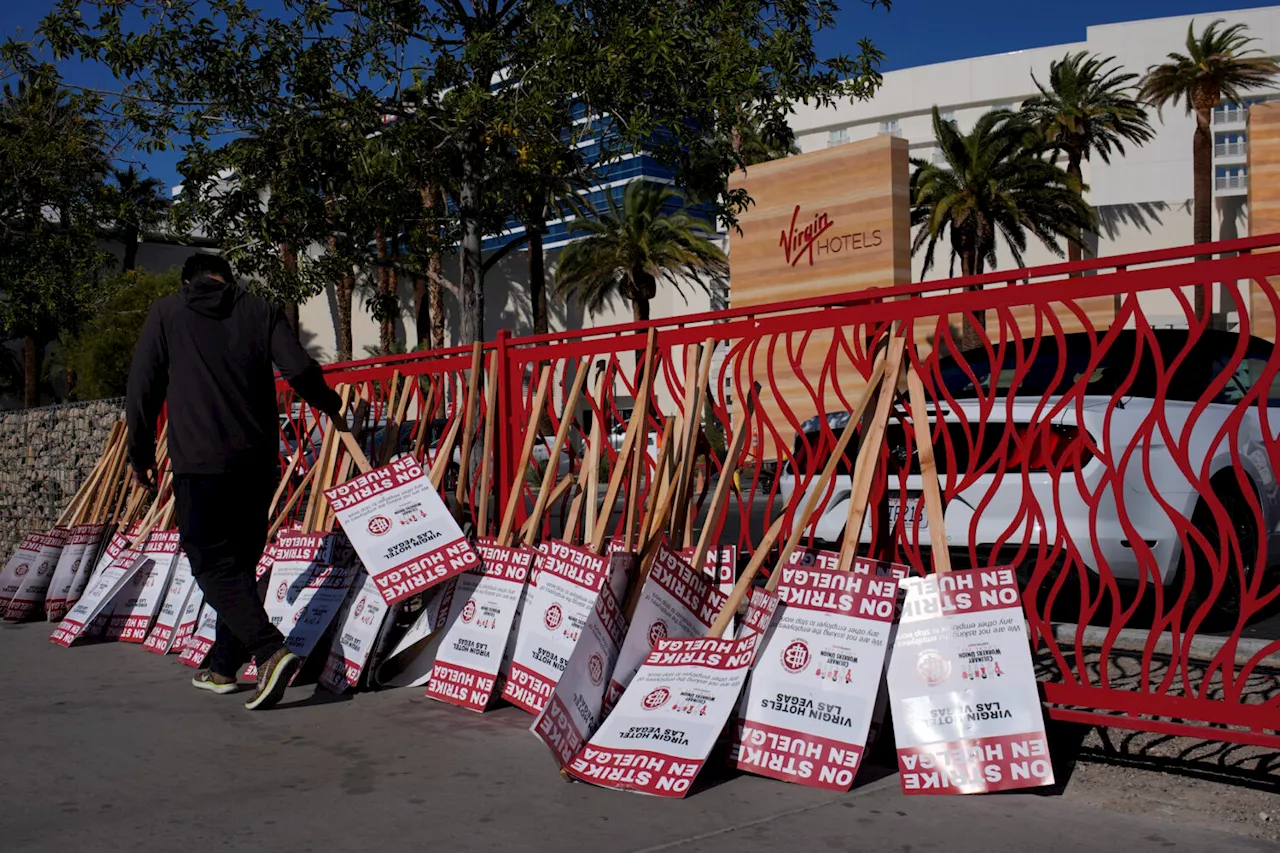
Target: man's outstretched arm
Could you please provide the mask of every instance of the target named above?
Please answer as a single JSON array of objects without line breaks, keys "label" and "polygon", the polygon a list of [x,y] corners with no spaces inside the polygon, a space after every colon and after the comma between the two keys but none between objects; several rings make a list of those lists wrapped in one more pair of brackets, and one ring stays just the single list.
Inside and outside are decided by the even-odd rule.
[{"label": "man's outstretched arm", "polygon": [[136,345],[127,386],[126,407],[128,455],[135,475],[145,486],[154,487],[155,481],[156,425],[166,399],[169,374],[169,356],[157,305],[153,305]]}]

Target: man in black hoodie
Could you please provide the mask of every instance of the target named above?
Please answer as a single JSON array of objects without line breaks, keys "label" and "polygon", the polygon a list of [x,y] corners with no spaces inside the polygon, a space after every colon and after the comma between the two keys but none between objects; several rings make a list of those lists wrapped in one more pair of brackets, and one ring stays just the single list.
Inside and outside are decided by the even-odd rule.
[{"label": "man in black hoodie", "polygon": [[193,678],[194,686],[220,694],[235,692],[238,669],[252,658],[258,662],[257,688],[245,707],[252,710],[276,704],[302,661],[286,648],[281,632],[272,625],[256,592],[255,567],[267,541],[269,503],[278,480],[279,416],[272,363],[305,401],[327,414],[343,430],[346,426],[338,395],[327,386],[318,364],[304,351],[281,309],[239,287],[225,258],[195,253],[183,267],[181,292],[159,299],[151,309],[134,354],[127,392],[128,451],[136,478],[150,489],[156,488],[156,422],[167,400],[167,438],[181,542],[206,601],[218,614],[216,637],[207,666]]}]

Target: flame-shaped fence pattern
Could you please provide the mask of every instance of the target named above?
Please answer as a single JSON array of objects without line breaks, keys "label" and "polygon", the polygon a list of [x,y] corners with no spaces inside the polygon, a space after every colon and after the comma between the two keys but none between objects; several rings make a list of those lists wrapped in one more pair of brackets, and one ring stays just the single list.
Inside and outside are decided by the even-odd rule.
[{"label": "flame-shaped fence pattern", "polygon": [[[849,294],[837,300],[811,300],[519,339],[504,332],[482,350],[487,376],[498,376],[490,495],[479,490],[485,399],[471,427],[471,462],[463,472],[457,450],[446,485],[473,511],[492,496],[495,520],[515,483],[523,492],[522,511],[532,507],[546,465],[557,465],[555,481],[579,475],[594,423],[602,425],[601,484],[607,481],[635,400],[648,330],[656,327],[658,367],[647,422],[641,500],[648,498],[666,417],[680,413],[697,377],[699,347],[713,346],[691,500],[698,526],[716,524],[721,544],[736,544],[744,561],[776,517],[793,515],[816,481],[870,373],[876,344],[897,333],[915,343],[907,355],[928,391],[928,412],[911,412],[904,393],[892,408],[859,547],[875,556],[931,571],[931,549],[943,546],[924,516],[912,418],[929,419],[945,507],[945,542],[955,566],[1013,565],[1024,586],[1024,603],[1046,698],[1059,719],[1280,746],[1280,488],[1280,354],[1271,346],[1280,299],[1269,279],[1280,274],[1279,236]],[[364,442],[374,460],[407,450],[435,462],[438,440],[461,418],[473,352],[464,347],[332,366],[330,382],[355,386],[368,402]],[[838,546],[844,535],[855,441],[807,530],[811,544]],[[299,454],[298,480],[320,447],[315,417],[281,385],[282,455]],[[750,397],[749,437],[736,469],[729,509],[720,519],[704,518],[734,426]],[[560,535],[574,490],[565,489],[543,519],[543,535]],[[527,428],[539,434],[528,471],[514,472]],[[564,412],[564,401],[578,370],[591,371],[577,407]],[[545,412],[530,411],[543,369],[552,374]],[[556,460],[549,453],[561,418],[571,418],[569,437]],[[1196,289],[1208,294],[1212,310],[1196,316]],[[393,378],[412,377],[397,394]]]}]

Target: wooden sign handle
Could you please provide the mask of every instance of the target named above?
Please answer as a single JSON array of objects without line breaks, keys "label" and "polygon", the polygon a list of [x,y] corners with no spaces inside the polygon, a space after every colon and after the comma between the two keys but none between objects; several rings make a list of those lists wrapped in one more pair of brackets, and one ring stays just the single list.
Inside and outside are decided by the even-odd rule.
[{"label": "wooden sign handle", "polygon": [[[704,525],[693,552],[691,565],[696,572],[703,566],[718,524],[718,520],[725,511],[740,457],[750,431],[750,419],[754,412],[755,397],[760,386],[757,382],[740,406],[733,434],[708,511]],[[690,518],[690,530],[694,519]]]},{"label": "wooden sign handle", "polygon": [[708,397],[710,372],[716,343],[715,338],[708,338],[703,345],[694,387],[686,390],[685,431],[678,478],[678,487],[675,494],[676,509],[671,532],[673,541],[679,541],[685,548],[691,544],[693,520],[690,516],[691,495],[698,443],[698,439],[702,432],[702,415],[703,401]]},{"label": "wooden sign handle", "polygon": [[752,587],[755,578],[781,533],[786,517],[783,513],[772,523],[757,546],[750,562],[738,580],[708,632],[706,636],[710,638],[721,638],[729,623]]},{"label": "wooden sign handle", "polygon": [[890,411],[896,398],[906,342],[905,335],[897,334],[896,324],[890,342],[883,380],[878,390],[876,409],[861,441],[853,475],[849,511],[846,523],[839,565],[840,571],[850,571],[855,559],[873,480],[878,464],[880,448],[883,442]]},{"label": "wooden sign handle", "polygon": [[525,433],[521,454],[513,471],[513,479],[509,497],[504,512],[498,538],[499,545],[510,547],[514,541],[516,513],[523,497],[523,488],[526,472],[540,425],[542,412],[545,407],[551,378],[551,369],[549,365],[543,365]]},{"label": "wooden sign handle", "polygon": [[[605,553],[605,538],[616,500],[632,454],[636,449],[637,438],[646,426],[648,405],[657,365],[657,336],[656,329],[651,328],[648,333],[645,350],[645,370],[622,445],[619,451],[604,500],[600,507],[597,523],[591,534],[589,546],[594,553],[598,555]],[[638,484],[633,482],[632,489],[638,489]]]},{"label": "wooden sign handle", "polygon": [[460,457],[460,469],[454,497],[459,507],[465,507],[472,449],[474,442],[475,421],[479,396],[479,384],[483,368],[483,343],[477,340],[473,345],[471,367],[468,380]]},{"label": "wooden sign handle", "polygon": [[[558,473],[559,459],[574,421],[574,416],[585,380],[590,368],[590,356],[580,361],[562,412],[559,426],[552,445],[532,513],[530,517],[532,537],[537,537],[540,529],[543,516],[549,502],[553,500],[552,495]],[[523,540],[525,544],[532,544],[530,536],[524,536]]]},{"label": "wooden sign handle", "polygon": [[931,551],[935,571],[941,575],[952,571],[945,529],[944,511],[928,414],[926,397],[922,381],[913,364],[909,364],[907,377],[908,389],[917,455],[919,460],[923,491],[930,533]]},{"label": "wooden sign handle", "polygon": [[[587,528],[594,527],[594,508],[596,504],[596,486],[603,433],[602,418],[593,416],[591,429],[578,480],[579,491],[571,506],[564,530],[564,541],[570,543],[574,541],[579,523],[585,507],[593,511],[588,513]],[[607,370],[602,368],[598,372],[594,396],[602,412],[605,408],[604,393]]]},{"label": "wooden sign handle", "polygon": [[495,367],[486,378],[485,416],[481,466],[479,480],[476,487],[475,500],[477,519],[476,529],[477,535],[483,536],[488,535],[490,503],[492,493],[493,471],[497,400],[497,394],[500,382],[500,374],[496,367],[496,356],[494,362]]}]

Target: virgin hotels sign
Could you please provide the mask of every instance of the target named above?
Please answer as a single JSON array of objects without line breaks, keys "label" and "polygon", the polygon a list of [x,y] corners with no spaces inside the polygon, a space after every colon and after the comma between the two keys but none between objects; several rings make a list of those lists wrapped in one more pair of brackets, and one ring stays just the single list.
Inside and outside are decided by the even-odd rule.
[{"label": "virgin hotels sign", "polygon": [[835,224],[825,211],[813,215],[813,219],[802,227],[797,227],[797,220],[801,214],[801,205],[796,205],[788,228],[782,231],[779,243],[788,264],[793,267],[807,259],[809,267],[814,264],[815,257],[877,247],[883,244],[882,230],[878,228],[871,231],[829,235]]},{"label": "virgin hotels sign", "polygon": [[745,189],[753,202],[739,220],[740,231],[730,233],[731,304],[734,308],[910,282],[908,171],[907,141],[888,135],[757,165],[735,175],[730,186]]}]

